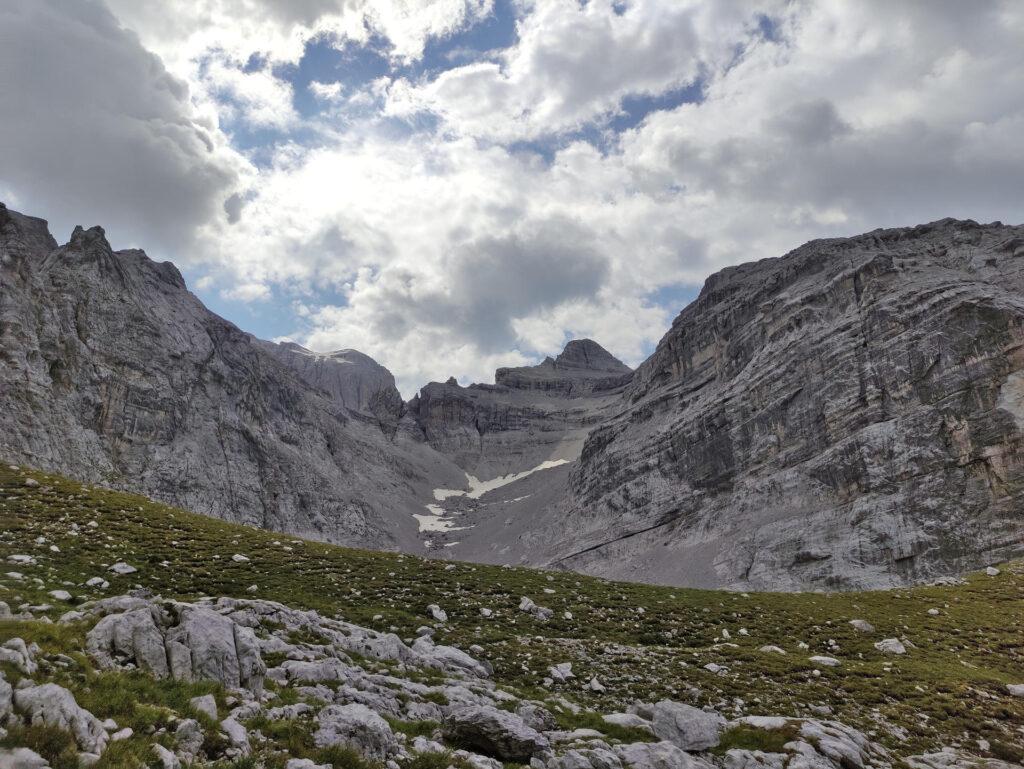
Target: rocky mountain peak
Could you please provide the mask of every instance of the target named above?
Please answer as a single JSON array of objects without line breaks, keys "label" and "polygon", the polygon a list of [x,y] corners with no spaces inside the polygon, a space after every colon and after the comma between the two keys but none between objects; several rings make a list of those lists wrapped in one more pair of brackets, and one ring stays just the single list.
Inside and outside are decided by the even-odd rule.
[{"label": "rocky mountain peak", "polygon": [[352,349],[342,349],[327,353],[317,353],[293,342],[273,343],[258,341],[269,353],[294,371],[306,383],[326,393],[336,402],[350,410],[372,415],[377,418],[388,433],[392,433],[403,410],[403,403],[391,372],[368,355]]},{"label": "rocky mountain peak", "polygon": [[548,357],[535,366],[498,369],[495,375],[495,384],[515,389],[540,390],[574,397],[600,391],[614,390],[628,383],[633,371],[592,339],[571,340],[555,359]]},{"label": "rocky mountain peak", "polygon": [[611,371],[623,373],[629,373],[631,369],[612,355],[599,344],[592,339],[575,339],[568,342],[563,350],[554,360],[554,365],[566,368],[577,368],[595,371]]},{"label": "rocky mountain peak", "polygon": [[104,248],[109,251],[112,250],[109,243],[106,238],[105,231],[102,227],[97,225],[86,229],[80,225],[76,225],[67,246],[83,249],[95,246],[99,246]]}]

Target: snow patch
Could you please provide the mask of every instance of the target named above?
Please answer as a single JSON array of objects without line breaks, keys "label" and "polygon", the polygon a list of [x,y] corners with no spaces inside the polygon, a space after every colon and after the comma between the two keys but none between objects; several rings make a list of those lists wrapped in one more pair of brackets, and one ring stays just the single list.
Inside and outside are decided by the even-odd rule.
[{"label": "snow patch", "polygon": [[[570,463],[565,458],[556,460],[548,460],[531,469],[483,481],[467,473],[466,474],[468,489],[451,489],[439,488],[432,491],[435,502],[424,505],[430,515],[412,514],[418,523],[420,532],[445,532],[473,528],[469,526],[457,526],[451,516],[439,502],[455,497],[464,497],[475,500],[492,491],[520,480],[536,472],[553,468]],[[526,499],[530,494],[510,501],[516,502]],[[457,543],[444,545],[450,547]]]}]

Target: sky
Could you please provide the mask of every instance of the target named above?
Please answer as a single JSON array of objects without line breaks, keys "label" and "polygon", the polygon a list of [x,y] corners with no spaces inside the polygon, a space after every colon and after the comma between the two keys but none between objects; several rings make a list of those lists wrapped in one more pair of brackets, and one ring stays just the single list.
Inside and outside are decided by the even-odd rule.
[{"label": "sky", "polygon": [[534,363],[576,337],[592,337],[632,366],[643,360],[710,274],[731,264],[780,255],[808,240],[953,217],[1020,223],[1024,216],[1024,4],[1013,0],[820,0],[0,0],[0,197],[9,207],[46,218],[62,243],[76,224],[102,224],[114,248],[143,247],[153,259],[175,261],[192,289],[210,308],[259,337],[294,340],[316,350],[358,348],[391,369],[406,397],[430,380],[492,381],[495,367]]}]

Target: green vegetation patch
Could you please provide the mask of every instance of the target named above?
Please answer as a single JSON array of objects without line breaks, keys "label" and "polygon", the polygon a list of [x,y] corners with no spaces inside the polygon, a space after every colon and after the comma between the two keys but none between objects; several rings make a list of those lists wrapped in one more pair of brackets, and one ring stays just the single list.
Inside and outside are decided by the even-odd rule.
[{"label": "green vegetation patch", "polygon": [[[561,695],[585,708],[572,727],[593,726],[617,740],[650,739],[589,720],[637,702],[673,699],[735,715],[808,716],[826,705],[839,720],[870,734],[900,757],[957,744],[976,751],[979,739],[991,745],[988,755],[1014,755],[1024,717],[1024,698],[1010,697],[1005,685],[1024,681],[1024,565],[1001,563],[999,576],[972,575],[961,585],[836,594],[741,593],[673,588],[617,582],[570,573],[441,561],[333,546],[206,518],[128,494],[4,464],[0,466],[0,595],[16,614],[35,606],[34,615],[54,620],[84,601],[123,593],[140,586],[168,598],[187,600],[219,595],[268,599],[414,639],[417,627],[433,623],[425,607],[437,602],[450,618],[436,629],[435,640],[464,649],[479,644],[498,684],[525,697],[552,702]],[[167,681],[148,683],[142,675],[94,673],[84,653],[84,626],[0,620],[0,641],[17,636],[39,643],[45,658],[60,654],[69,659],[46,670],[47,678],[70,688],[83,705],[124,725],[159,728],[173,714],[188,717],[187,696],[211,689]],[[523,595],[555,611],[545,623],[517,609]],[[575,678],[544,686],[549,667],[571,661]],[[889,657],[873,647],[882,638],[900,638],[908,654]],[[432,686],[444,682],[441,673],[408,670],[400,674]],[[123,560],[139,570],[125,577],[112,573],[108,566]],[[835,656],[841,665],[829,668],[809,661],[811,655]],[[848,622],[864,619],[877,628],[874,634],[860,633]],[[69,590],[73,601],[64,603],[47,594],[56,589]],[[106,590],[85,586],[95,576],[111,582]],[[393,664],[366,660],[367,670],[393,669]],[[764,741],[772,737],[737,733],[735,740]],[[15,554],[31,556],[32,564],[7,561]],[[595,676],[605,690],[593,692],[587,684]],[[779,646],[786,654],[760,651],[765,645]],[[118,751],[143,751],[130,740]],[[439,689],[430,699],[441,704],[447,700]],[[4,666],[12,682],[20,674]],[[235,552],[250,560],[233,562]],[[282,733],[280,745],[294,738]]]}]

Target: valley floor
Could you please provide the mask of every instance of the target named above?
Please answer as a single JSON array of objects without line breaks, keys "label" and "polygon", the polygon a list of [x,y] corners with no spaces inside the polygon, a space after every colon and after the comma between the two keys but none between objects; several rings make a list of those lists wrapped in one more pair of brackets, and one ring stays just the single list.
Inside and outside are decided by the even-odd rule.
[{"label": "valley floor", "polygon": [[[951,747],[1016,763],[1024,758],[1024,697],[1012,695],[1007,687],[1024,683],[1024,563],[1001,564],[997,574],[972,574],[958,584],[861,593],[815,594],[728,593],[612,582],[571,573],[426,560],[404,555],[348,549],[216,521],[132,496],[5,464],[0,467],[0,557],[7,573],[0,576],[0,599],[22,618],[0,619],[0,643],[16,637],[37,641],[45,654],[67,654],[72,660],[83,651],[84,629],[55,620],[82,603],[143,588],[166,598],[193,601],[205,596],[265,599],[397,635],[411,644],[421,626],[432,625],[435,642],[465,649],[481,647],[475,656],[492,664],[494,682],[524,697],[545,701],[561,696],[583,707],[575,726],[587,725],[587,713],[622,711],[631,704],[669,699],[713,708],[731,718],[761,714],[833,718],[863,731],[898,757]],[[169,684],[142,688],[117,704],[120,719],[143,726],[153,710],[171,706],[188,692]],[[572,679],[552,681],[550,667],[572,662]],[[136,571],[122,575],[109,570],[114,563],[128,563]],[[523,610],[524,596],[550,612]],[[447,612],[444,621],[430,615],[431,603]]]}]

